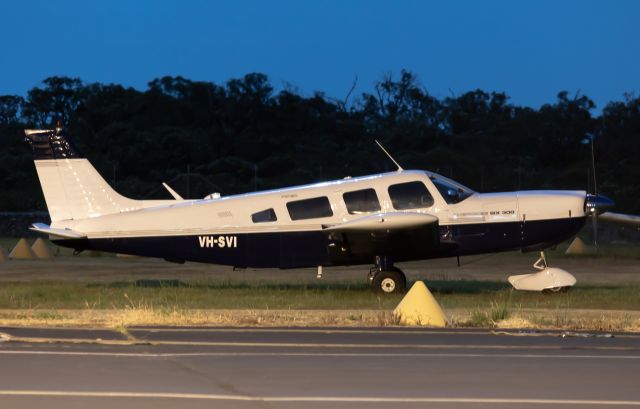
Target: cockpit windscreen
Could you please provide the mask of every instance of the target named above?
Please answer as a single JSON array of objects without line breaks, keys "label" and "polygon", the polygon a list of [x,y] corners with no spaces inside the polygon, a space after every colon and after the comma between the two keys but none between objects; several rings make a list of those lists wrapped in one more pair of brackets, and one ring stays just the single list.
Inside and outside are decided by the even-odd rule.
[{"label": "cockpit windscreen", "polygon": [[427,173],[429,178],[435,186],[447,204],[455,204],[461,202],[475,193],[474,191],[452,180],[437,174],[431,173]]}]

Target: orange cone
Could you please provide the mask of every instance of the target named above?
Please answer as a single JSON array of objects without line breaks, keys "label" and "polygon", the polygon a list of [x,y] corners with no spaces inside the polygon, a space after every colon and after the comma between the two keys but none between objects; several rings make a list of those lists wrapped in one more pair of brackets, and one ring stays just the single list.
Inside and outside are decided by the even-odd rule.
[{"label": "orange cone", "polygon": [[48,259],[53,258],[53,254],[50,248],[45,241],[41,238],[37,238],[31,247],[32,251],[38,259]]},{"label": "orange cone", "polygon": [[578,237],[576,237],[570,244],[568,248],[566,249],[565,254],[570,255],[582,255],[590,253],[587,247],[583,241]]},{"label": "orange cone", "polygon": [[13,260],[32,260],[36,259],[36,256],[31,248],[27,242],[25,238],[21,238],[10,253],[9,258]]}]

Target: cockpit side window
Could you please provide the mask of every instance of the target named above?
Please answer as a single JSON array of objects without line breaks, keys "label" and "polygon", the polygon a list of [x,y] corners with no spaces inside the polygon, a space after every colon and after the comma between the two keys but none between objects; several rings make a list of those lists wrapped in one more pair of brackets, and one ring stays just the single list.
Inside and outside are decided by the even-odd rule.
[{"label": "cockpit side window", "polygon": [[286,205],[292,220],[299,220],[317,218],[330,217],[334,215],[329,201],[327,197],[317,197],[315,198],[307,199],[288,202]]},{"label": "cockpit side window", "polygon": [[429,175],[430,179],[444,199],[447,204],[455,204],[460,202],[473,195],[474,191],[464,186],[438,175]]},{"label": "cockpit side window", "polygon": [[273,208],[271,208],[261,211],[260,211],[251,215],[252,221],[255,223],[260,223],[277,221],[277,217]]},{"label": "cockpit side window", "polygon": [[374,189],[370,188],[354,191],[343,193],[343,198],[349,214],[362,214],[374,212],[381,210],[380,203],[376,193]]},{"label": "cockpit side window", "polygon": [[424,183],[417,181],[411,182],[396,184],[389,186],[388,190],[393,206],[397,210],[401,210],[431,207],[434,203],[434,199],[428,191]]}]

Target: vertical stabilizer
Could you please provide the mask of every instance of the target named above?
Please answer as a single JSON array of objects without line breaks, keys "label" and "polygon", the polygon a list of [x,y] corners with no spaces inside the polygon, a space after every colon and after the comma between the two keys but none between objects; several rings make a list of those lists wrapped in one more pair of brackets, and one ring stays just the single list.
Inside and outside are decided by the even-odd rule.
[{"label": "vertical stabilizer", "polygon": [[129,199],[119,194],[109,186],[87,159],[82,157],[63,133],[61,127],[54,130],[25,130],[25,136],[32,149],[37,172],[45,198],[52,222],[63,220],[87,218],[133,210],[144,207],[141,201]]}]

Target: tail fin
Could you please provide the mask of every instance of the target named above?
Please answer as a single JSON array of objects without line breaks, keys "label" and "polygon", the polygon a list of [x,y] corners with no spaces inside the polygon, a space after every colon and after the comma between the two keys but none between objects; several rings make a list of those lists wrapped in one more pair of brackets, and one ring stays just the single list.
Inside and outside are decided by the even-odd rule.
[{"label": "tail fin", "polygon": [[52,222],[61,220],[80,219],[87,218],[133,210],[145,207],[142,201],[133,200],[120,195],[109,186],[87,159],[82,157],[59,127],[54,130],[25,130],[26,140],[31,146],[34,156],[35,165]]}]

